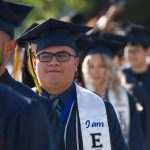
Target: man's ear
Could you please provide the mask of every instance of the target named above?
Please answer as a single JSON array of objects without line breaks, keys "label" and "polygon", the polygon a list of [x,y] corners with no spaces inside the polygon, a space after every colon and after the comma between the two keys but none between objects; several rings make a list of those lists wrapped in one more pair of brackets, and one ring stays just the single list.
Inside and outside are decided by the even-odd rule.
[{"label": "man's ear", "polygon": [[15,40],[11,40],[10,42],[13,49],[15,49],[17,45],[17,42]]},{"label": "man's ear", "polygon": [[33,59],[33,64],[34,70],[36,67],[37,62],[36,64],[36,58]]},{"label": "man's ear", "polygon": [[15,40],[11,40],[11,41],[6,42],[6,53],[7,55],[11,55],[14,51],[15,47],[16,49],[17,44]]}]

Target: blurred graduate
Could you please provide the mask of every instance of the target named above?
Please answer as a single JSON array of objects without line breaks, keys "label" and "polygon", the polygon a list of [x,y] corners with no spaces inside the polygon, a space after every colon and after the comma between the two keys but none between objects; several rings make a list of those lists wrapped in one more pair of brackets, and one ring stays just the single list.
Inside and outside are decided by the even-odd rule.
[{"label": "blurred graduate", "polygon": [[[50,144],[51,148],[59,149],[61,146],[61,141],[63,140],[60,140],[61,136],[61,129],[59,121],[55,110],[52,105],[52,103],[41,97],[26,86],[13,79],[6,68],[6,65],[9,59],[9,58],[12,54],[14,49],[15,49],[15,58],[17,58],[17,54],[18,52],[16,47],[16,42],[17,41],[13,40],[14,36],[15,27],[18,27],[22,22],[30,11],[31,11],[32,7],[19,4],[12,3],[10,2],[0,1],[0,83],[2,83],[13,88],[14,90],[22,95],[35,100],[43,104],[46,108],[44,111],[46,110],[47,112],[47,116],[49,120],[49,126],[51,131],[50,138],[48,145]],[[14,78],[16,74],[18,70],[17,66],[19,62],[16,59],[15,64],[14,74]],[[38,122],[42,125],[43,122]],[[28,134],[32,134],[29,131]],[[43,140],[45,140],[44,137]],[[41,144],[39,143],[38,143],[36,144]]]},{"label": "blurred graduate", "polygon": [[149,114],[150,114],[149,110],[150,104],[150,80],[149,75],[150,77],[150,69],[149,65],[146,61],[146,58],[148,54],[149,40],[148,33],[149,35],[149,30],[141,26],[135,25],[131,25],[127,28],[126,33],[129,39],[129,41],[126,46],[124,51],[125,59],[130,63],[130,67],[124,69],[123,71],[126,76],[127,80],[128,83],[132,84],[135,88],[136,92],[135,95],[137,95],[137,102],[138,100],[140,104],[142,104],[144,110],[142,118],[142,124],[146,141],[148,148],[150,148],[149,142],[150,140],[150,128],[149,130],[150,123]]},{"label": "blurred graduate", "polygon": [[[114,55],[122,45],[118,44],[120,42],[115,42],[117,35],[108,35],[106,36],[98,37],[94,39],[93,44],[88,48],[87,53],[82,65],[82,69],[84,84],[86,88],[94,92],[100,96],[105,100],[109,101],[113,106],[117,115],[122,131],[125,140],[127,145],[128,145],[129,150],[134,150],[136,149],[143,150],[146,148],[145,144],[144,137],[138,114],[137,113],[134,100],[132,95],[129,94],[125,88],[121,85],[120,78],[121,75],[118,70],[116,65],[114,64],[113,59]],[[111,41],[108,40],[111,39]]]}]

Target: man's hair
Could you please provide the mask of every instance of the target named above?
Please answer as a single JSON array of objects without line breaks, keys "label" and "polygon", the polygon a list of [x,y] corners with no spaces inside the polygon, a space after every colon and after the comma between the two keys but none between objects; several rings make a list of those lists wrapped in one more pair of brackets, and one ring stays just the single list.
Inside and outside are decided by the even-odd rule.
[{"label": "man's hair", "polygon": [[145,51],[146,51],[148,47],[149,46],[143,43],[137,42],[131,42],[129,43],[128,44],[128,45],[135,46],[142,46]]}]

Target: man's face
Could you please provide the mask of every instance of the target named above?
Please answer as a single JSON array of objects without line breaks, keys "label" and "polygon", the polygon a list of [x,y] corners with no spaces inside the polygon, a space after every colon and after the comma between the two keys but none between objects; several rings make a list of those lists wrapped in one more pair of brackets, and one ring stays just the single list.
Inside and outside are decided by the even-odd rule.
[{"label": "man's face", "polygon": [[140,45],[132,46],[134,45],[127,45],[125,49],[125,58],[131,65],[131,67],[139,67],[144,64],[146,63],[146,61],[147,51]]},{"label": "man's face", "polygon": [[[74,78],[75,72],[77,70],[78,62],[78,58],[75,57],[75,55],[74,50],[69,47],[65,46],[54,46],[47,48],[41,51],[40,53],[47,52],[54,54],[61,52],[66,52],[74,56],[70,56],[69,60],[65,62],[61,62],[58,60],[57,60],[55,56],[53,56],[51,61],[45,62],[41,62],[37,57],[34,61],[34,66],[36,70],[36,73],[39,79],[41,86],[44,88],[62,85],[67,85],[71,84]],[[44,56],[47,57],[49,56]]]}]

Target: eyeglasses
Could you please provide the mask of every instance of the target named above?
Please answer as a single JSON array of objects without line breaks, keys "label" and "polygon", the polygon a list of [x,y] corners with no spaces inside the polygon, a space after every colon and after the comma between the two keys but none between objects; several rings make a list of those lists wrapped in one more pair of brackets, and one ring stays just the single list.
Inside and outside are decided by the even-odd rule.
[{"label": "eyeglasses", "polygon": [[65,51],[60,51],[62,52],[54,53],[46,52],[42,52],[38,54],[37,55],[36,57],[38,58],[40,62],[50,62],[54,56],[55,56],[58,61],[61,62],[65,62],[69,61],[69,60],[72,55],[72,57],[76,57],[76,56],[69,53]]}]

